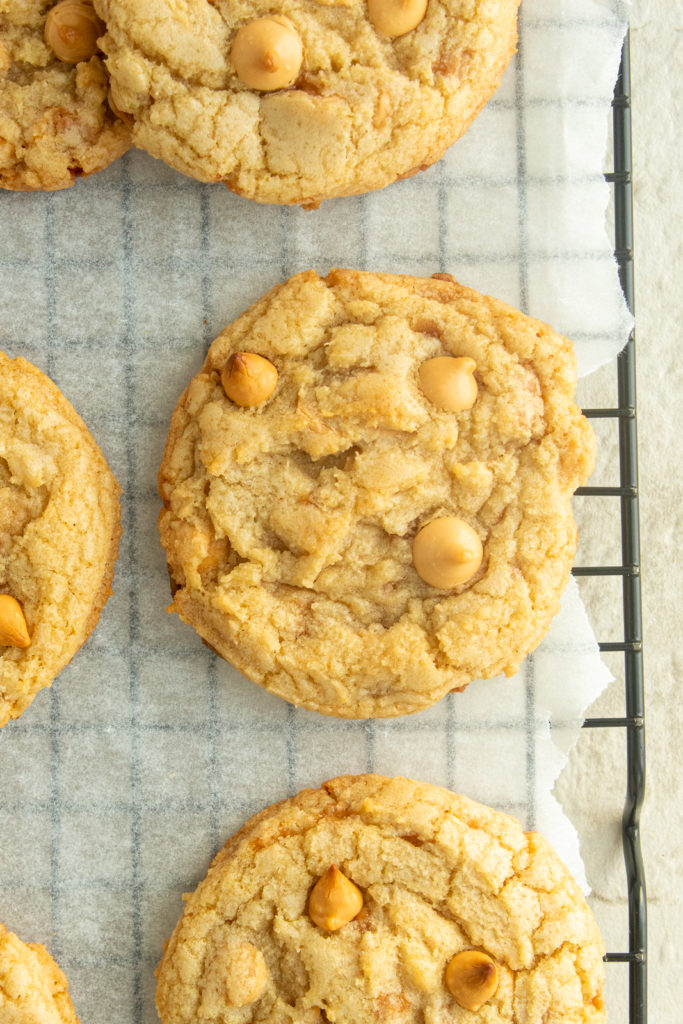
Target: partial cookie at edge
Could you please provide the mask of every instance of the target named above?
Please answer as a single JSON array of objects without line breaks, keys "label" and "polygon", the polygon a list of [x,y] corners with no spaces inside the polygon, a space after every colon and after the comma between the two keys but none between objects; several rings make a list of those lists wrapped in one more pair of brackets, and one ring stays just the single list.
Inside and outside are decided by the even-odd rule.
[{"label": "partial cookie at edge", "polygon": [[[345,0],[341,3],[283,0],[276,10],[259,0],[236,4],[223,0],[210,4],[188,0],[178,6],[146,0],[96,0],[96,7],[109,29],[103,43],[117,106],[134,117],[134,143],[181,172],[203,181],[222,182],[239,194],[265,203],[299,203],[312,208],[325,198],[355,194],[379,188],[433,164],[460,137],[493,94],[516,47],[518,0],[429,0],[424,18],[413,30],[393,39],[375,29],[365,0]],[[238,76],[230,56],[238,31],[257,20],[274,16],[286,18],[303,44],[303,64],[292,86],[271,92],[249,88]]]},{"label": "partial cookie at edge", "polygon": [[110,594],[121,529],[118,484],[86,426],[52,381],[22,358],[12,360],[0,352],[0,593],[11,595],[20,604],[31,641],[27,647],[0,646],[0,726],[22,714],[40,689],[49,686],[90,635]]},{"label": "partial cookie at edge", "polygon": [[0,923],[0,1019],[8,1024],[79,1024],[68,990],[68,984],[64,975],[45,948],[41,945],[23,942]]},{"label": "partial cookie at edge", "polygon": [[21,5],[13,4],[11,12],[0,13],[0,187],[12,190],[57,190],[70,187],[77,178],[103,169],[127,150],[132,142],[129,125],[114,114],[108,102],[108,77],[100,54],[72,64],[59,59],[44,38],[46,19],[56,4],[27,0]]},{"label": "partial cookie at edge", "polygon": [[[190,1024],[205,1018],[223,1024],[231,1020],[320,1024],[327,1019],[356,1024],[391,1018],[396,1024],[471,1019],[457,1005],[446,984],[445,969],[457,953],[471,948],[485,953],[497,966],[498,982],[476,1018],[506,1024],[522,1019],[598,1024],[603,1023],[604,945],[582,892],[545,839],[536,833],[525,834],[516,820],[440,788],[406,779],[368,775],[333,779],[316,790],[309,789],[252,817],[216,856],[205,878],[186,900],[185,910],[165,948],[157,973],[157,1007],[163,1024]],[[333,933],[311,920],[311,891],[333,864],[363,894],[361,912]],[[258,986],[245,987],[246,964],[262,964]]]}]

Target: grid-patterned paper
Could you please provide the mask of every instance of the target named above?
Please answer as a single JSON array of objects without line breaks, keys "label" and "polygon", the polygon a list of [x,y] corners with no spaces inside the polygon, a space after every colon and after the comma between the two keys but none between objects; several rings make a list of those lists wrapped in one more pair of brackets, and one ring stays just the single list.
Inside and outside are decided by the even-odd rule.
[{"label": "grid-patterned paper", "polygon": [[433,169],[375,194],[325,203],[315,212],[259,206],[215,186],[196,184],[136,151],[64,194],[0,194],[0,347],[10,355],[24,355],[51,376],[87,422],[122,485],[124,531],[113,593],[95,633],[50,691],[44,691],[22,718],[0,732],[0,919],[24,939],[45,943],[68,975],[83,1024],[151,1024],[155,1019],[153,969],[181,909],[180,894],[196,885],[219,846],[253,811],[338,773],[372,770],[435,781],[499,808],[546,832],[578,876],[583,877],[575,834],[550,794],[586,707],[608,679],[574,584],[547,639],[514,679],[480,682],[427,711],[398,721],[344,722],[301,711],[262,691],[214,656],[176,616],[167,616],[168,578],[157,532],[156,474],[172,409],[215,334],[271,286],[301,269],[337,266],[428,275],[441,270],[546,320],[575,340],[583,372],[614,356],[625,342],[629,325],[603,223],[608,196],[601,172],[609,105],[623,31],[624,6],[615,0],[523,0],[519,50],[497,94],[465,137]]}]

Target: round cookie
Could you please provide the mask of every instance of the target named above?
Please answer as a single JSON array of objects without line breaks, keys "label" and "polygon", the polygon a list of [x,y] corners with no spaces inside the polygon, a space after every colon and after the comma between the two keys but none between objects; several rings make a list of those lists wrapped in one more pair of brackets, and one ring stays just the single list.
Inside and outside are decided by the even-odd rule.
[{"label": "round cookie", "polygon": [[[448,279],[424,279],[335,270],[323,279],[311,270],[273,289],[214,340],[201,370],[184,392],[173,416],[158,482],[164,505],[159,524],[175,595],[171,607],[217,651],[251,679],[289,701],[323,713],[348,717],[391,716],[417,711],[476,678],[512,673],[549,628],[568,578],[577,540],[569,497],[592,469],[595,439],[574,402],[575,370],[572,345],[546,325]],[[439,407],[439,391],[420,377],[427,362],[442,357],[460,368],[453,378],[475,377],[474,404],[457,412]],[[470,576],[431,579],[421,531],[435,522],[446,541],[427,536],[427,545],[448,568],[454,531]],[[272,363],[278,375],[271,395],[252,407],[230,400],[236,377],[258,391],[273,384],[252,365],[256,358]]]},{"label": "round cookie", "polygon": [[0,923],[0,1020],[5,1024],[79,1024],[68,990],[68,984],[64,975],[47,951],[42,945],[23,942]]},{"label": "round cookie", "polygon": [[[518,0],[310,0],[282,0],[277,5],[259,0],[95,0],[97,10],[108,25],[104,45],[116,106],[134,117],[134,143],[178,170],[202,181],[225,183],[232,191],[264,203],[297,203],[314,208],[323,199],[375,190],[433,164],[470,124],[494,92],[516,47]],[[406,28],[414,11],[418,23],[395,38],[387,33]]]},{"label": "round cookie", "polygon": [[[206,877],[189,898],[157,969],[157,1007],[163,1024],[251,1022],[305,1024],[367,1024],[370,1020],[412,1024],[485,1020],[489,1024],[520,1021],[603,1022],[604,946],[584,896],[546,840],[537,833],[525,833],[516,820],[433,785],[369,775],[337,778],[255,815],[217,854]],[[335,921],[320,914],[331,906],[339,916]]]},{"label": "round cookie", "polygon": [[[90,3],[73,0],[57,3],[52,0],[4,0],[0,7],[0,187],[15,190],[56,190],[71,186],[77,177],[103,169],[128,149],[131,141],[129,126],[114,114],[108,102],[108,78],[94,39],[104,30]],[[46,23],[49,37],[64,60],[46,40]]]},{"label": "round cookie", "polygon": [[21,715],[41,688],[46,687],[77,652],[94,628],[109,596],[120,534],[119,486],[85,425],[55,385],[35,367],[21,358],[11,360],[0,352],[0,726]]}]

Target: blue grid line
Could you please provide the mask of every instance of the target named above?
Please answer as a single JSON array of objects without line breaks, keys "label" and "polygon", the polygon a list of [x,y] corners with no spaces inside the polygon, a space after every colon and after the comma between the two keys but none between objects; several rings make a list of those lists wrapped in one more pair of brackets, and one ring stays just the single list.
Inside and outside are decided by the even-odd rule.
[{"label": "blue grid line", "polygon": [[[190,813],[212,814],[215,806],[211,800],[197,800],[193,798],[185,800],[165,800],[157,804],[149,803],[145,808],[147,812],[154,815],[165,814],[182,817]],[[74,876],[60,879],[60,891],[75,890],[84,886],[95,888],[120,888],[130,894],[131,887],[128,882],[111,882],[104,879],[93,879],[88,876]],[[111,803],[74,805],[69,803],[63,805],[63,810],[69,814],[79,814],[96,815],[107,813],[129,814],[132,809],[132,803]],[[49,886],[38,884],[30,884],[17,877],[4,876],[2,882],[8,888],[19,888],[23,891],[45,891]],[[496,808],[506,813],[514,813],[514,808],[522,808],[523,812],[520,817],[527,813],[526,804],[521,801],[500,799],[496,801]],[[218,850],[227,837],[221,832],[217,842],[212,842],[212,850]],[[45,816],[49,813],[49,803],[45,803],[33,814]],[[230,800],[218,803],[218,813],[231,807]],[[11,813],[18,808],[0,805],[3,813]],[[166,891],[169,886],[160,883],[157,891]],[[147,893],[151,889],[147,882],[144,887]],[[370,766],[364,770],[375,771],[374,767]]]},{"label": "blue grid line", "polygon": [[293,705],[288,705],[286,719],[286,769],[287,791],[290,796],[294,795],[296,791],[296,765],[297,751],[295,717],[295,709]]},{"label": "blue grid line", "polygon": [[[526,180],[527,165],[525,107],[525,50],[523,37],[525,24],[522,7],[519,11],[519,41],[515,67],[515,96],[517,107],[517,134],[518,214],[519,276],[520,309],[528,313],[529,291],[529,248],[527,228],[528,218],[528,202]],[[534,722],[535,718],[535,689],[533,683],[533,653],[525,661],[526,697],[526,762],[527,784],[527,828],[535,828],[536,816],[536,759]]]},{"label": "blue grid line", "polygon": [[375,758],[376,748],[376,743],[375,722],[371,719],[367,719],[364,724],[364,728],[366,748],[366,771],[373,774],[376,770],[376,762]]},{"label": "blue grid line", "polygon": [[443,273],[447,272],[447,184],[443,160],[441,160],[438,165],[437,202],[438,232],[438,256],[439,272]]},{"label": "blue grid line", "polygon": [[[51,930],[53,935],[52,950],[57,960],[61,952],[60,878],[61,828],[60,793],[60,718],[59,691],[55,688],[50,695],[50,763],[51,785],[50,815],[51,835],[50,876],[51,881],[50,904]],[[47,373],[52,379],[54,374],[54,353],[53,349],[56,317],[56,282],[53,262],[48,259],[44,265],[44,275],[46,294],[47,343],[46,350]],[[50,195],[43,197],[44,210],[44,227],[46,251],[51,252],[54,247],[54,217]]]},{"label": "blue grid line", "polygon": [[537,767],[536,746],[536,703],[535,672],[534,653],[527,657],[525,664],[526,690],[526,763],[527,785],[527,805],[526,826],[529,831],[536,829],[537,811],[537,799],[536,776]]},{"label": "blue grid line", "polygon": [[360,195],[358,199],[359,219],[358,217],[359,229],[358,262],[358,268],[362,270],[370,270],[368,262],[368,238],[367,233],[368,211],[368,202],[367,195]]},{"label": "blue grid line", "polygon": [[[133,571],[127,579],[129,602],[128,615],[130,711],[131,755],[130,761],[132,870],[132,920],[134,959],[139,963],[142,957],[143,945],[141,855],[142,810],[139,797],[140,779],[138,718],[139,710],[139,695],[137,653],[139,637],[138,612],[139,605],[138,576]],[[133,270],[134,253],[132,236],[133,216],[133,198],[130,186],[129,161],[127,155],[124,160],[121,201],[123,213],[122,270],[124,285],[123,329],[124,343],[121,355],[125,369],[125,405],[128,422],[132,419],[135,407],[135,387],[132,355],[135,345],[134,291]],[[127,481],[125,489],[125,506],[127,529],[123,537],[127,539],[126,550],[129,566],[137,565],[136,548],[137,505],[134,484],[136,476],[135,442],[133,432],[129,430],[126,437],[126,455]],[[135,969],[133,993],[135,1023],[141,1024],[143,1015],[143,998],[142,973],[138,965]]]},{"label": "blue grid line", "polygon": [[204,320],[203,327],[203,336],[206,349],[213,339],[212,322],[212,282],[210,252],[211,222],[210,193],[210,186],[205,184],[201,186],[200,199],[201,223],[201,289],[202,307]]},{"label": "blue grid line", "polygon": [[[528,249],[527,263],[568,262],[584,263],[589,262],[612,263],[613,258],[611,254],[598,250],[556,250]],[[516,264],[518,253],[494,251],[475,252],[453,248],[450,261],[456,260],[474,265],[489,264]],[[269,257],[259,257],[252,262],[235,257],[209,256],[210,263],[219,263],[225,270],[234,271],[272,267],[273,260]],[[150,270],[169,269],[181,275],[194,268],[196,256],[183,257],[169,256],[159,260],[151,258],[147,261]],[[89,260],[56,259],[53,270],[92,270],[95,264]],[[0,256],[0,266],[12,267],[21,266],[40,270],[42,266],[40,259],[27,257],[23,260],[10,258],[5,261]],[[413,262],[424,264],[435,264],[440,261],[441,248],[438,244],[432,253],[411,253],[410,258]],[[326,266],[342,267],[348,262],[347,255],[327,253]],[[398,261],[405,260],[405,252],[386,250],[384,260]],[[187,337],[175,339],[177,345],[187,344]],[[92,338],[92,342],[102,344],[102,339]],[[74,344],[84,344],[83,339],[75,339]]]},{"label": "blue grid line", "polygon": [[455,784],[457,763],[456,759],[457,755],[456,729],[457,727],[457,710],[455,704],[454,694],[450,693],[445,697],[446,705],[446,747],[447,769],[448,789],[454,790]]},{"label": "blue grid line", "polygon": [[[213,652],[208,652],[206,670],[208,683],[206,729],[209,739],[209,814],[212,850],[216,851],[221,843],[219,820],[220,810],[218,771],[218,752],[219,732],[218,728],[217,657]],[[201,188],[201,306],[203,314],[203,339],[206,352],[213,338],[213,305],[210,251],[211,223],[210,186],[205,184]]]}]

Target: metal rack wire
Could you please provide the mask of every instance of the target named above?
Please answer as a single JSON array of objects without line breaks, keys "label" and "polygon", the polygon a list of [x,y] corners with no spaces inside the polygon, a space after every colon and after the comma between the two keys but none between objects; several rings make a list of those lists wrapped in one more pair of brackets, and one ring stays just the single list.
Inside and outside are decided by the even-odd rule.
[{"label": "metal rack wire", "polygon": [[[627,963],[629,971],[629,1024],[645,1024],[647,1017],[647,932],[645,876],[641,850],[639,821],[645,786],[644,696],[640,566],[636,399],[635,336],[634,331],[617,361],[617,387],[618,403],[615,408],[584,409],[586,417],[618,419],[620,486],[580,488],[576,494],[619,497],[621,510],[621,565],[576,567],[574,576],[613,576],[622,578],[624,641],[599,643],[602,652],[623,652],[625,673],[625,717],[587,719],[585,728],[622,728],[626,730],[627,788],[622,820],[622,837],[628,889],[629,947],[628,952],[609,952],[605,958],[608,963]],[[634,312],[634,271],[633,246],[630,57],[630,40],[627,34],[622,52],[621,64],[612,104],[613,124],[614,170],[605,177],[613,185],[615,251],[622,288],[630,310]]]}]

